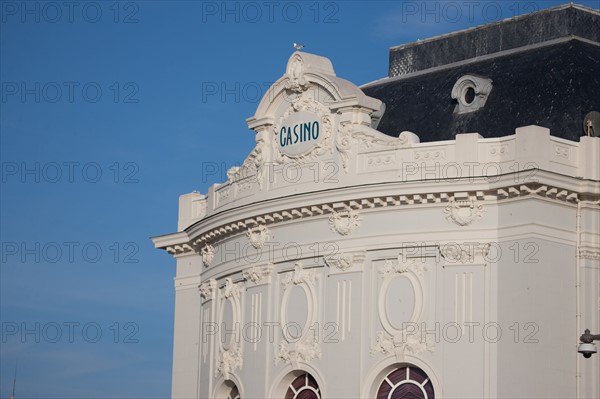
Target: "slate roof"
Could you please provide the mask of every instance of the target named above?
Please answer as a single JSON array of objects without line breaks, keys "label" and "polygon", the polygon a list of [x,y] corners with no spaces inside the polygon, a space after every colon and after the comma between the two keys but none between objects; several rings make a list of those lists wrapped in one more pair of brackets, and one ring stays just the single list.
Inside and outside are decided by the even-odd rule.
[{"label": "slate roof", "polygon": [[[596,10],[571,5],[559,7],[488,25],[390,49],[390,77],[361,87],[367,95],[380,99],[386,104],[386,110],[377,128],[384,133],[396,137],[404,130],[415,132],[423,142],[454,139],[456,134],[477,132],[484,137],[499,137],[514,134],[515,128],[534,124],[550,128],[552,135],[575,141],[583,134],[583,118],[590,110],[600,111],[600,13]],[[471,113],[459,114],[454,112],[457,102],[451,98],[452,88],[458,79],[466,74],[483,76],[492,80],[493,87],[484,107]],[[405,58],[412,60],[400,69],[398,62]],[[406,50],[413,55],[406,57]]]}]

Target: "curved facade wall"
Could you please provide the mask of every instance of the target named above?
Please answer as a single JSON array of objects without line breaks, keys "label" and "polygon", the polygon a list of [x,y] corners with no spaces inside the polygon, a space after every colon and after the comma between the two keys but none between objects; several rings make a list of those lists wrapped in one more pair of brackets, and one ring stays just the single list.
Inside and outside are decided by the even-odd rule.
[{"label": "curved facade wall", "polygon": [[403,132],[395,139],[372,128],[381,101],[368,97],[353,84],[335,76],[330,60],[298,51],[291,56],[283,76],[272,87],[247,123],[256,133],[256,146],[241,167],[229,170],[228,181],[212,186],[206,195],[193,193],[180,197],[179,232],[153,238],[155,245],[170,252],[177,261],[173,379],[173,397],[261,398],[452,397],[599,397],[600,356],[585,361],[575,350],[584,328],[600,331],[600,162],[600,138],[582,137],[579,143],[552,137],[547,129],[535,126],[522,127],[502,138],[483,139],[476,133],[459,135],[452,141],[420,143],[416,134]]}]

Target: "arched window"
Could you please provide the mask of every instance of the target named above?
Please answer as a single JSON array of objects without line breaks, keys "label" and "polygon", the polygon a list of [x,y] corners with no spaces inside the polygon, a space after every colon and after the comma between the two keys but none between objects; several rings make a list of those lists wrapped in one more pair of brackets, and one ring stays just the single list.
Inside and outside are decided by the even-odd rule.
[{"label": "arched window", "polygon": [[284,399],[321,399],[321,395],[320,390],[316,381],[310,374],[306,373],[295,378],[289,386]]},{"label": "arched window", "polygon": [[407,365],[396,369],[387,375],[382,382],[377,393],[377,399],[434,399],[435,397],[432,382],[424,371],[414,366]]},{"label": "arched window", "polygon": [[219,399],[240,399],[241,397],[239,390],[235,383],[230,380],[226,380],[220,387],[217,391],[215,397]]},{"label": "arched window", "polygon": [[234,385],[230,392],[228,394],[227,399],[239,399],[241,398],[237,386]]}]

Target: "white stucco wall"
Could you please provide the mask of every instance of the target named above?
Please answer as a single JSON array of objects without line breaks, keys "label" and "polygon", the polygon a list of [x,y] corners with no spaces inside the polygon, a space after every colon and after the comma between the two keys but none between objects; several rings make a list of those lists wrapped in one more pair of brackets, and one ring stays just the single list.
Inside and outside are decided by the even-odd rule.
[{"label": "white stucco wall", "polygon": [[[576,353],[578,338],[585,328],[600,332],[600,205],[600,139],[584,137],[577,143],[551,137],[549,130],[534,126],[520,128],[500,139],[483,139],[476,133],[461,135],[448,142],[420,143],[412,132],[393,139],[370,128],[370,114],[381,106],[378,100],[366,97],[355,85],[336,77],[329,60],[300,52],[293,54],[281,79],[275,83],[247,124],[256,131],[257,146],[241,167],[229,170],[229,181],[212,186],[206,195],[193,193],[180,197],[179,233],[154,238],[155,245],[172,253],[177,259],[173,397],[220,397],[235,383],[242,397],[283,397],[293,377],[307,371],[318,381],[322,397],[373,397],[386,374],[400,365],[411,364],[426,372],[438,398],[525,397],[599,397],[600,355],[586,360]],[[281,128],[298,111],[320,122],[320,138],[298,154],[289,155],[277,140]],[[300,337],[293,336],[297,326],[304,326]]]}]

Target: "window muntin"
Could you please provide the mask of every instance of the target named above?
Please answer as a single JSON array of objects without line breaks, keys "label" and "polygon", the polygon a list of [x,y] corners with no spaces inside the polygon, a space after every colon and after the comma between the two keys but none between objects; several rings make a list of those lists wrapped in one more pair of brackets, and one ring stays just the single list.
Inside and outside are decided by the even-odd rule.
[{"label": "window muntin", "polygon": [[284,399],[321,399],[321,393],[317,383],[315,379],[309,374],[305,373],[295,378],[289,386]]},{"label": "window muntin", "polygon": [[434,399],[435,397],[432,382],[424,371],[414,366],[403,366],[393,371],[386,376],[379,387],[377,394],[377,399]]}]

